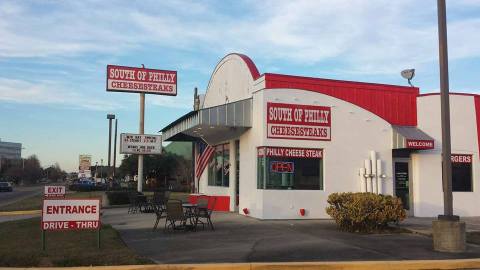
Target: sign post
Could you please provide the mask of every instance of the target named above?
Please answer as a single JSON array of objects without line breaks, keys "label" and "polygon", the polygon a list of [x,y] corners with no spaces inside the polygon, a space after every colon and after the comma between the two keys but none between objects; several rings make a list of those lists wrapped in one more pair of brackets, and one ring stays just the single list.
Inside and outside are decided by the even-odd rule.
[{"label": "sign post", "polygon": [[[107,68],[107,91],[140,93],[140,108],[139,131],[140,136],[144,134],[145,93],[163,95],[177,96],[177,72],[175,71],[150,69],[145,68],[142,64],[142,68],[108,65]],[[138,153],[138,168],[137,191],[142,193],[143,187],[143,162],[144,158],[143,153]]]},{"label": "sign post", "polygon": [[[143,188],[143,161],[144,157],[143,154],[139,154],[138,159],[138,173],[137,186],[137,190],[138,192],[142,192]],[[140,93],[140,111],[139,130],[139,134],[143,135],[144,133],[144,127],[145,99],[145,95],[144,93]]]}]

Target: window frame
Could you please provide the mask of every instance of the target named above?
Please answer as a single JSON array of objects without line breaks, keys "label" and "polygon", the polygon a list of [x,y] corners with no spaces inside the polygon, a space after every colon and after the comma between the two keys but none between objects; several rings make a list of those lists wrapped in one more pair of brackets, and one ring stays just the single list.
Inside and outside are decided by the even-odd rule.
[{"label": "window frame", "polygon": [[[287,147],[259,146],[261,147],[257,147],[256,160],[257,190],[279,190],[314,191],[325,191],[325,185],[324,148],[309,148]],[[271,173],[270,171],[270,163],[278,161],[283,162],[292,162],[296,163],[295,160],[301,159],[313,159],[318,160],[318,189],[308,189],[286,188],[277,188],[268,187],[268,178]],[[316,151],[321,153],[321,157],[312,157],[290,156],[270,156],[266,153],[268,148],[278,148],[292,150],[294,151],[299,150],[307,150]],[[280,174],[290,174],[292,178],[291,181],[291,187],[295,187],[295,174],[286,172]],[[293,164],[294,168],[302,168],[303,165]]]},{"label": "window frame", "polygon": [[[471,154],[467,154],[453,153],[451,154],[452,174],[452,192],[474,192],[474,172],[473,159],[473,155]],[[470,168],[469,167],[469,172],[468,172],[470,177],[469,182],[469,189],[459,190],[461,189],[455,189],[455,180],[458,179],[454,174],[455,174],[455,169],[461,169],[457,167],[454,166],[459,166],[463,165],[464,164],[468,164]],[[458,161],[454,158],[456,157],[460,157],[465,158],[468,160],[466,162],[459,159]],[[461,165],[457,165],[457,164],[461,164]],[[457,176],[460,177],[462,176]]]},{"label": "window frame", "polygon": [[[212,146],[215,150],[207,166],[207,185],[211,187],[222,187],[229,188],[230,182],[229,180],[230,176],[230,166],[231,168],[230,160],[231,162],[230,155],[230,143],[223,143]],[[219,157],[219,148],[221,148],[221,153],[220,158],[222,163],[221,172],[221,178],[219,182],[218,176],[219,170],[213,168],[212,163],[216,161]],[[226,164],[229,166],[225,169]],[[229,171],[225,174],[226,169]]]}]

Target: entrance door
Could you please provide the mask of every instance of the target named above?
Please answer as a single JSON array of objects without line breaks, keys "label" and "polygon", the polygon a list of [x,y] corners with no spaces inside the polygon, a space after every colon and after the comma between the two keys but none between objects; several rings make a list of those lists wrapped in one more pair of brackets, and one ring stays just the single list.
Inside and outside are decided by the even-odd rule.
[{"label": "entrance door", "polygon": [[236,175],[235,192],[236,200],[235,207],[235,211],[239,212],[238,211],[239,201],[239,193],[240,167],[240,157],[239,144],[240,144],[239,140],[237,140],[235,141],[236,155],[236,169],[235,173]]},{"label": "entrance door", "polygon": [[411,190],[412,190],[412,185],[410,177],[410,163],[409,159],[395,159],[394,162],[394,179],[395,195],[401,199],[404,207],[406,209],[409,216],[413,216],[413,208],[412,206],[413,202],[413,198]]}]

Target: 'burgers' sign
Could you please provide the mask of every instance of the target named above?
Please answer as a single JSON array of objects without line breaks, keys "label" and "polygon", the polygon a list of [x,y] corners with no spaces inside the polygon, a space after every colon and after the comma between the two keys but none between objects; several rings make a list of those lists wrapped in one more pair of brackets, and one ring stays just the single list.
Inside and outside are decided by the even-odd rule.
[{"label": "'burgers' sign", "polygon": [[267,102],[267,138],[290,139],[317,140],[331,140],[331,108],[322,106],[306,105],[278,103]]}]

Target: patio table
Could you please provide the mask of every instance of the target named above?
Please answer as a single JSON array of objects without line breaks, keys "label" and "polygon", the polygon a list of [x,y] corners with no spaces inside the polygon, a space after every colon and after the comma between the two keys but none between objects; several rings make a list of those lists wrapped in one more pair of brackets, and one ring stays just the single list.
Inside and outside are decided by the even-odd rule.
[{"label": "patio table", "polygon": [[197,204],[187,203],[183,203],[182,206],[185,210],[185,213],[190,223],[190,224],[185,226],[188,226],[186,227],[194,230],[196,227],[196,220],[195,209],[196,209],[198,205]]}]

